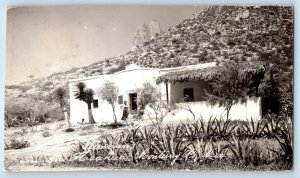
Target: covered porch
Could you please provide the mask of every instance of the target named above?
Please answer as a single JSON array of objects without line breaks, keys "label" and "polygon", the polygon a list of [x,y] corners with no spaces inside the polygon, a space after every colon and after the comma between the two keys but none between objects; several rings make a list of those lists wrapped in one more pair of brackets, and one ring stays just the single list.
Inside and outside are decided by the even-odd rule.
[{"label": "covered porch", "polygon": [[[207,120],[211,117],[215,118],[226,118],[226,111],[224,107],[220,107],[219,104],[211,104],[208,100],[207,96],[211,91],[212,89],[209,83],[215,77],[222,74],[222,66],[211,66],[209,67],[200,68],[194,69],[172,71],[164,73],[157,78],[156,83],[161,85],[162,100],[166,102],[170,106],[175,105],[176,110],[174,111],[166,117],[166,120],[193,119],[194,117],[190,111],[192,111],[197,119],[199,118]],[[245,102],[239,102],[233,105],[229,114],[229,118],[236,120],[246,120],[252,118],[256,120],[261,119],[261,103],[260,98],[248,96]],[[252,66],[248,66],[240,70],[248,72],[252,72],[252,70],[256,70],[254,65]]]}]

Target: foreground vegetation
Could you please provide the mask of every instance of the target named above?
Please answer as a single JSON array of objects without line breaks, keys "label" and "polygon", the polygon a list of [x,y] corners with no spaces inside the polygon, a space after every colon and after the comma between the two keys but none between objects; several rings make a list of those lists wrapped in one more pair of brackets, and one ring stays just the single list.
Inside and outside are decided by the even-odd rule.
[{"label": "foreground vegetation", "polygon": [[[41,153],[37,156],[22,159],[12,164],[28,166],[48,166],[49,168],[78,167],[89,169],[144,169],[175,170],[179,169],[202,170],[214,170],[218,169],[227,170],[288,170],[292,169],[293,152],[292,137],[291,130],[292,126],[290,121],[275,116],[258,121],[251,120],[247,121],[235,121],[212,118],[206,122],[201,119],[173,124],[165,124],[161,123],[138,126],[134,124],[127,126],[120,127],[116,133],[116,129],[110,129],[106,132],[95,131],[93,125],[81,127],[81,131],[80,135],[84,136],[96,133],[102,133],[92,139],[77,139],[80,140],[85,140],[74,145],[68,154],[64,154],[59,158],[53,159],[50,155],[46,156]],[[31,146],[28,141],[26,146]]]},{"label": "foreground vegetation", "polygon": [[[228,166],[233,169],[244,169],[258,167],[266,167],[266,169],[291,169],[292,165],[293,151],[291,132],[291,125],[284,121],[273,117],[272,120],[252,121],[238,123],[229,120],[211,119],[207,122],[201,120],[175,125],[154,125],[142,128],[132,126],[131,130],[127,130],[115,135],[104,135],[96,140],[79,143],[72,151],[70,155],[64,158],[64,162],[53,164],[56,166],[61,165],[84,166],[82,167],[99,166],[108,167],[115,165],[120,168],[130,168],[132,167],[150,169],[162,169],[173,166],[177,169],[197,169],[203,167],[214,169],[221,169]],[[163,167],[159,166],[155,166],[155,164],[164,165]]]}]

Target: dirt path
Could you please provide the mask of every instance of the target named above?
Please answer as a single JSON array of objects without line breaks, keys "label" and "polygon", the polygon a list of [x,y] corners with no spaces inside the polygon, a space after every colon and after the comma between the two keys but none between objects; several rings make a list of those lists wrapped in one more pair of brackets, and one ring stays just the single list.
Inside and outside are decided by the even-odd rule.
[{"label": "dirt path", "polygon": [[[34,166],[34,168],[31,166],[23,166],[19,163],[28,160],[41,159],[41,157],[48,158],[52,160],[62,160],[62,155],[65,156],[69,155],[72,149],[80,142],[97,139],[101,136],[108,134],[114,134],[133,127],[131,125],[122,127],[115,129],[107,128],[97,125],[77,125],[72,127],[76,130],[73,132],[65,132],[65,127],[63,121],[53,123],[49,123],[28,128],[25,127],[21,128],[10,128],[5,131],[5,143],[9,142],[11,139],[24,140],[28,141],[31,145],[29,147],[20,149],[4,150],[5,162],[5,166],[7,170],[19,171],[21,170],[28,171],[32,170],[47,169]],[[141,126],[150,124],[150,122],[135,122],[134,125],[137,126]],[[46,132],[50,134],[46,137],[42,135]]]},{"label": "dirt path", "polygon": [[[97,124],[93,125],[77,125],[72,127],[76,130],[73,132],[65,132],[65,123],[61,121],[53,123],[49,123],[32,127],[26,127],[10,128],[5,131],[5,143],[9,142],[11,139],[24,140],[28,141],[31,145],[29,147],[20,149],[4,150],[5,162],[5,168],[8,170],[18,171],[22,170],[26,171],[37,170],[37,171],[47,169],[48,167],[44,168],[35,166],[33,167],[29,164],[24,163],[24,161],[33,160],[44,158],[48,158],[52,160],[61,160],[63,155],[64,157],[69,155],[72,149],[80,142],[97,139],[101,136],[108,134],[114,134],[121,131],[130,129],[134,126],[135,127],[142,127],[153,123],[149,120],[141,121],[130,121],[128,126],[124,126],[116,129],[106,128]],[[45,132],[48,132],[48,136],[44,136]],[[21,162],[23,162],[23,167]]]}]

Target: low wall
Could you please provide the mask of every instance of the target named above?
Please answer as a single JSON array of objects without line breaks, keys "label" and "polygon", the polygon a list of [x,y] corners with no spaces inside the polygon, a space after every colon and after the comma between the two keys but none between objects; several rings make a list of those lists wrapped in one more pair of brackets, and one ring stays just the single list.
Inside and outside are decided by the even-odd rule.
[{"label": "low wall", "polygon": [[[176,104],[177,108],[169,113],[164,119],[164,122],[169,122],[188,119],[193,120],[193,115],[186,109],[191,109],[194,114],[196,117],[196,119],[202,118],[202,119],[207,121],[211,117],[223,118],[226,119],[226,111],[224,107],[220,107],[217,105],[212,105],[207,102],[203,101],[199,102],[179,103]],[[232,120],[248,120],[252,119],[257,120],[261,119],[261,103],[260,98],[248,98],[246,102],[244,103],[239,103],[235,105],[233,105],[231,109],[229,114],[229,118]]]}]

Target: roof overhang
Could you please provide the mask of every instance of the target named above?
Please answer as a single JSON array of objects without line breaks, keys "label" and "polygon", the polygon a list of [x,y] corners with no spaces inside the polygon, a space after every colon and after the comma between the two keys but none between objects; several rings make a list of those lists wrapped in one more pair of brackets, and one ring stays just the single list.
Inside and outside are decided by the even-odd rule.
[{"label": "roof overhang", "polygon": [[[226,70],[224,65],[221,65],[217,66],[213,66],[204,68],[196,69],[190,69],[175,71],[168,72],[163,74],[157,78],[156,82],[157,84],[162,83],[171,83],[173,84],[177,82],[181,82],[179,83],[185,82],[201,80],[208,81],[212,80],[219,75],[223,75],[221,74]],[[265,68],[263,64],[258,62],[244,62],[238,64],[240,68],[240,71],[244,74],[255,73],[260,72],[265,70]]]}]

